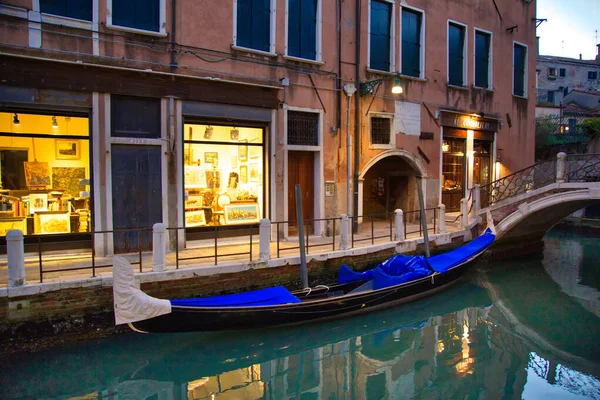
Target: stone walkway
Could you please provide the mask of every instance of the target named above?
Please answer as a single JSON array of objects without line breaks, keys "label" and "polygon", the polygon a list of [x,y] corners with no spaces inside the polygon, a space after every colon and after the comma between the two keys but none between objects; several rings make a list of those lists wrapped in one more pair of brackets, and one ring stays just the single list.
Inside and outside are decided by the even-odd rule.
[{"label": "stone walkway", "polygon": [[[167,270],[237,263],[245,263],[259,260],[259,236],[254,234],[252,247],[249,242],[249,236],[219,238],[216,247],[214,239],[192,241],[188,241],[184,250],[167,252]],[[95,257],[93,268],[90,250],[72,250],[61,252],[47,252],[42,254],[43,283],[71,281],[95,277],[112,277],[112,257]],[[364,221],[358,233],[354,235],[354,244],[352,244],[352,236],[349,240],[351,248],[357,248],[391,242],[389,222],[383,221]],[[318,254],[340,249],[341,240],[339,234],[334,237],[309,236],[307,254]],[[276,241],[271,243],[271,259],[298,255],[299,251],[298,236],[279,242],[279,249]],[[25,253],[26,282],[31,284],[40,283],[40,258],[38,253]],[[152,272],[152,252],[148,251],[140,253],[122,254],[131,262],[135,272]],[[0,288],[8,286],[8,270],[6,254],[0,258]],[[460,220],[457,215],[447,213],[446,218],[446,232],[460,231]],[[418,224],[408,224],[406,228],[406,239],[413,239],[421,237]]]}]

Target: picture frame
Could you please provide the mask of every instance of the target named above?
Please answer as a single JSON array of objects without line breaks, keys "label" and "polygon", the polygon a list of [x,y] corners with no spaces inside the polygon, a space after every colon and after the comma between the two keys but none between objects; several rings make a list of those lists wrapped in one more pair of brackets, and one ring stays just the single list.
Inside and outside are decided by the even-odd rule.
[{"label": "picture frame", "polygon": [[246,143],[248,142],[247,139],[243,139],[239,141],[238,149],[238,157],[240,162],[244,162],[248,160],[248,147]]},{"label": "picture frame", "polygon": [[199,208],[203,207],[203,196],[201,195],[199,196],[188,196],[187,200],[185,200],[185,207],[186,209],[195,208]]},{"label": "picture frame", "polygon": [[27,187],[45,187],[50,185],[50,178],[49,167],[47,162],[24,162],[24,168],[26,184]]},{"label": "picture frame", "polygon": [[201,226],[205,226],[206,224],[206,218],[204,210],[200,210],[196,211],[187,211],[185,214],[185,226],[188,227]]},{"label": "picture frame", "polygon": [[205,175],[206,173],[206,187],[212,189],[218,189],[221,187],[220,182],[221,184],[221,179],[220,170],[216,170],[212,169],[210,170],[206,170]]},{"label": "picture frame", "polygon": [[218,152],[205,152],[204,155],[204,160],[205,164],[214,164],[216,161],[218,164]]},{"label": "picture frame", "polygon": [[258,203],[245,203],[237,204],[228,204],[224,205],[224,219],[225,225],[240,224],[247,224],[256,223],[260,222],[260,212]]},{"label": "picture frame", "polygon": [[249,155],[250,159],[256,159],[260,156],[262,148],[261,146],[249,146]]},{"label": "picture frame", "polygon": [[80,151],[80,140],[62,139],[56,139],[55,150],[55,158],[58,160],[79,160],[81,156]]},{"label": "picture frame", "polygon": [[31,193],[29,196],[29,213],[32,214],[39,212],[43,212],[48,211],[48,193]]},{"label": "picture frame", "polygon": [[254,163],[249,165],[249,180],[255,182],[253,181],[258,181],[259,177],[258,170],[258,164],[256,163]]},{"label": "picture frame", "polygon": [[206,188],[207,186],[206,177],[205,172],[203,167],[193,166],[184,166],[184,188]]},{"label": "picture frame", "polygon": [[248,166],[246,165],[240,165],[239,170],[240,170],[239,174],[240,178],[240,183],[244,184],[247,183],[248,183]]}]

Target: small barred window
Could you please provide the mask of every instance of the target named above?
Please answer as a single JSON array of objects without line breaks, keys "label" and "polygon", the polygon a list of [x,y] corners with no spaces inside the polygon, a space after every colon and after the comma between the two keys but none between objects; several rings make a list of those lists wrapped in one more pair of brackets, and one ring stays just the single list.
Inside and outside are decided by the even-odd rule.
[{"label": "small barred window", "polygon": [[319,115],[318,113],[294,111],[288,111],[287,116],[287,127],[288,145],[299,145],[318,146]]},{"label": "small barred window", "polygon": [[391,118],[375,117],[371,117],[371,144],[377,144],[386,145],[390,144]]}]

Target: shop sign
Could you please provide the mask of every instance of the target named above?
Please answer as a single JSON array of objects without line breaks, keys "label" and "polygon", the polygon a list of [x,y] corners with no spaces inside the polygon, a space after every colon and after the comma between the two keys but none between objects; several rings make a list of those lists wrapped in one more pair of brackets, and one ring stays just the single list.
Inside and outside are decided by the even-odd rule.
[{"label": "shop sign", "polygon": [[498,131],[498,121],[492,120],[483,120],[479,118],[468,115],[450,114],[442,114],[441,125],[465,129],[474,130],[494,131],[494,132]]}]

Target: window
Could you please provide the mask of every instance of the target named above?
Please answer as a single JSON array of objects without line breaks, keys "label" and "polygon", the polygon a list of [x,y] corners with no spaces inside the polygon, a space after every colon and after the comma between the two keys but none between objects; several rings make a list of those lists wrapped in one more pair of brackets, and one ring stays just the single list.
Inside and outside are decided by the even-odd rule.
[{"label": "window", "polygon": [[118,137],[153,138],[160,138],[161,134],[160,124],[161,118],[160,99],[138,97],[117,95],[111,95],[111,137]]},{"label": "window", "polygon": [[161,18],[161,8],[164,4],[164,0],[129,0],[125,1],[113,0],[111,6],[112,6],[109,23],[116,26],[136,29],[154,32],[160,32]]},{"label": "window", "polygon": [[419,12],[405,8],[402,8],[402,74],[415,77],[421,77],[421,45],[422,19],[423,15]]},{"label": "window", "polygon": [[464,86],[465,82],[465,58],[464,54],[465,44],[465,26],[460,25],[453,23],[449,23],[448,32],[448,72],[449,84],[457,86]]},{"label": "window", "polygon": [[236,20],[236,31],[235,42],[237,46],[268,52],[272,51],[270,38],[271,32],[271,0],[237,0]]},{"label": "window", "polygon": [[319,146],[319,114],[311,112],[293,111],[287,111],[287,141],[288,145]]},{"label": "window", "polygon": [[559,71],[559,76],[562,77],[566,77],[566,69],[564,68],[560,68]]},{"label": "window", "polygon": [[526,47],[517,43],[514,43],[513,68],[513,95],[524,97],[526,97],[526,92],[525,88],[526,82],[526,71],[527,49]]},{"label": "window", "polygon": [[370,11],[370,37],[369,46],[370,44],[369,68],[384,71],[390,71],[391,63],[391,52],[390,48],[391,42],[391,28],[392,4],[382,1],[372,0]]},{"label": "window", "polygon": [[594,80],[598,79],[598,72],[596,71],[588,71],[588,80]]},{"label": "window", "polygon": [[378,145],[389,145],[391,141],[391,118],[381,117],[371,117],[371,144]]},{"label": "window", "polygon": [[475,86],[485,88],[490,88],[490,51],[491,35],[487,33],[479,31],[475,31]]},{"label": "window", "polygon": [[317,60],[317,20],[318,0],[288,0],[288,8],[287,12],[288,16],[288,32],[287,55],[312,60]]},{"label": "window", "polygon": [[549,103],[554,103],[555,99],[555,95],[554,91],[548,91],[547,98]]},{"label": "window", "polygon": [[548,76],[555,77],[557,76],[557,72],[556,68],[548,68]]},{"label": "window", "polygon": [[89,21],[92,21],[92,0],[40,0],[40,12],[71,18]]}]

